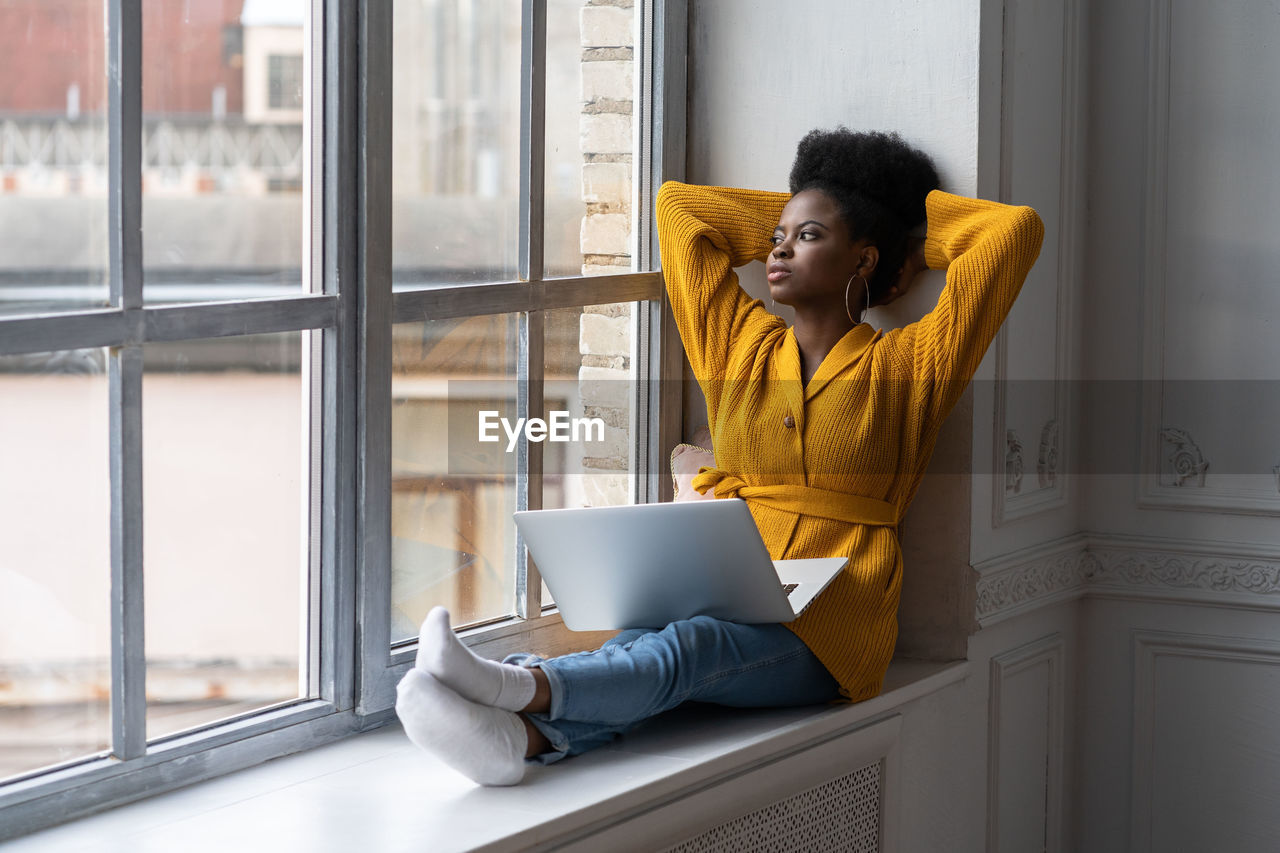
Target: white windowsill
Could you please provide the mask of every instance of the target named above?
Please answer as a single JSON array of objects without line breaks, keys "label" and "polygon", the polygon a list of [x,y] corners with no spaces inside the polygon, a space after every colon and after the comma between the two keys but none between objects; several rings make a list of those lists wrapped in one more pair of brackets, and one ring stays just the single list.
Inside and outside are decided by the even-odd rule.
[{"label": "white windowsill", "polygon": [[292,850],[323,851],[513,851],[612,822],[679,796],[683,792],[872,722],[900,707],[967,677],[968,663],[893,662],[882,695],[860,704],[756,711],[693,706],[670,713],[601,749],[549,767],[531,767],[522,786],[480,789],[411,745],[397,724],[15,840],[5,847],[5,853],[36,851],[221,851]]}]

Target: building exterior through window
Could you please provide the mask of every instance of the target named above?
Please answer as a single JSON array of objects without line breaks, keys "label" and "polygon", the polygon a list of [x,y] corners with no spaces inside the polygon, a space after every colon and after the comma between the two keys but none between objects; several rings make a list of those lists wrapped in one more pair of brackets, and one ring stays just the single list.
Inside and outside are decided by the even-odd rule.
[{"label": "building exterior through window", "polygon": [[[0,7],[0,228],[0,401],[0,492],[0,811],[10,783],[73,770],[56,790],[98,783],[131,797],[115,768],[173,749],[185,756],[232,721],[257,733],[337,713],[351,719],[391,705],[389,692],[356,694],[355,667],[367,691],[411,657],[417,626],[431,605],[447,604],[465,626],[556,623],[551,600],[516,537],[510,514],[517,508],[617,504],[642,499],[650,483],[655,398],[646,372],[655,362],[661,284],[642,221],[653,199],[653,104],[640,99],[642,58],[653,56],[652,11],[638,0],[401,0],[367,14],[391,16],[386,45],[360,47],[389,96],[367,106],[380,124],[360,128],[388,168],[371,191],[390,213],[371,257],[387,273],[338,274],[367,223],[325,126],[322,91],[362,72],[312,54],[320,4],[301,0],[217,0],[207,3],[15,0]],[[487,411],[515,419],[562,417],[599,425],[577,442],[479,441],[478,421]],[[359,315],[367,333],[338,321],[362,290],[380,307]],[[105,71],[112,43],[123,45],[127,69],[116,83]],[[356,370],[383,392],[356,410]],[[20,805],[39,823],[38,798],[24,792]],[[135,164],[118,158],[131,138],[138,144]],[[520,82],[544,81],[536,99]]]}]

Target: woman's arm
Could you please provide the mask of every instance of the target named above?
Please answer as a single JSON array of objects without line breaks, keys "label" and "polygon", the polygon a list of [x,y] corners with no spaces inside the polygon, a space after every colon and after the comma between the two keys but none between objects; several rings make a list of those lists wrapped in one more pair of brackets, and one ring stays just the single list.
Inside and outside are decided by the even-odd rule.
[{"label": "woman's arm", "polygon": [[[944,417],[961,395],[1010,310],[1040,250],[1045,227],[1031,207],[1016,207],[983,200],[966,198],[934,190],[926,201],[928,232],[923,245],[923,258],[929,268],[946,270],[946,284],[933,311],[901,331],[898,343],[904,346],[917,390],[927,392],[929,407],[937,417]],[[913,263],[909,257],[904,273]]]},{"label": "woman's arm", "polygon": [[740,288],[734,268],[766,257],[771,249],[770,238],[789,196],[784,193],[697,186],[668,181],[659,191],[656,212],[663,271],[671,306],[695,375],[701,382],[724,378],[730,352],[745,334],[760,333],[778,321]]}]

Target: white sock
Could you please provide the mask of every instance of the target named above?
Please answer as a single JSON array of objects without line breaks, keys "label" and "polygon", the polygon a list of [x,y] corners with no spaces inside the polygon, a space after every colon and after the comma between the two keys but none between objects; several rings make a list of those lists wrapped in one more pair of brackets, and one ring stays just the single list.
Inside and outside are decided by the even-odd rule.
[{"label": "white sock", "polygon": [[449,766],[481,785],[493,786],[514,785],[521,781],[525,768],[524,758],[528,743],[525,727],[518,714],[469,702],[422,670],[415,668],[408,671],[397,687],[396,711],[410,740],[419,747],[433,754]]},{"label": "white sock", "polygon": [[509,711],[522,711],[533,698],[536,688],[533,674],[526,668],[480,658],[464,646],[450,627],[448,610],[436,606],[428,614],[421,628],[415,667],[426,671],[464,698],[477,703]]}]

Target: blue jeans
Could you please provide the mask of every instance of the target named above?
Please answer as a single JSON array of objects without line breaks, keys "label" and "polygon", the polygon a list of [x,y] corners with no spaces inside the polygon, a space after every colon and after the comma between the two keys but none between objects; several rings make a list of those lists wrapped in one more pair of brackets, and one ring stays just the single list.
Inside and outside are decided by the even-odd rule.
[{"label": "blue jeans", "polygon": [[545,764],[601,746],[644,720],[691,700],[744,708],[798,706],[838,699],[838,683],[793,632],[778,624],[743,625],[702,616],[671,623],[661,630],[638,629],[622,632],[598,650],[545,659],[527,653],[508,656],[504,662],[544,670],[551,688],[550,712],[524,715],[548,740],[553,750],[531,760]]}]

